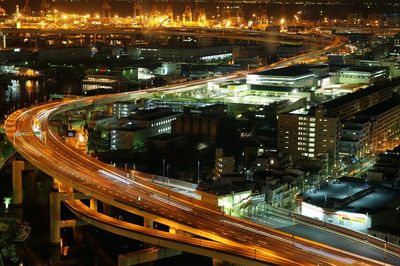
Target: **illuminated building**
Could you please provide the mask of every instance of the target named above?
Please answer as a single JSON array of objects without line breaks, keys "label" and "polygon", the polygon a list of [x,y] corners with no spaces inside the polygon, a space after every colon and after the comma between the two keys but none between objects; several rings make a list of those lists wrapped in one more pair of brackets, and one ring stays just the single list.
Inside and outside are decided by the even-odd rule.
[{"label": "illuminated building", "polygon": [[253,89],[263,87],[267,89],[270,87],[279,87],[297,89],[315,89],[317,82],[315,76],[312,71],[295,66],[293,67],[287,67],[269,70],[247,75],[247,84]]},{"label": "illuminated building", "polygon": [[110,150],[132,150],[143,147],[143,143],[145,139],[146,131],[141,128],[130,127],[126,127],[124,128],[117,128],[110,130]]},{"label": "illuminated building", "polygon": [[366,88],[358,90],[355,92],[344,95],[328,102],[323,103],[324,108],[327,110],[329,116],[334,116],[339,117],[342,119],[350,118],[350,117],[359,112],[375,105],[391,97],[393,93],[395,86],[394,82],[384,82],[384,83],[373,85]]},{"label": "illuminated building", "polygon": [[[303,111],[295,111],[290,113],[278,114],[278,149],[284,154],[292,156],[292,160],[298,160],[304,157],[313,158],[320,154],[328,154],[329,167],[332,167],[337,159],[338,146],[340,127],[340,123],[346,119],[351,117],[359,112],[378,104],[390,98],[393,92],[394,83],[386,83],[365,88],[324,103],[318,107]],[[370,132],[370,137],[374,134]]]},{"label": "illuminated building", "polygon": [[[124,115],[129,112],[129,116],[118,120],[122,126],[109,128],[110,144],[110,150],[130,150],[140,148],[142,148],[147,138],[152,137],[171,132],[171,122],[175,120],[178,115],[173,113],[169,110],[163,109],[141,110],[133,112],[126,111],[124,107],[130,108],[131,106],[127,102],[127,106],[122,103],[116,103],[114,111],[120,111]],[[119,113],[116,113],[116,117],[118,117]]]},{"label": "illuminated building", "polygon": [[345,156],[352,157],[352,159],[362,159],[366,154],[370,152],[369,147],[369,138],[371,123],[366,119],[363,120],[359,119],[353,119],[345,122],[340,130],[340,138],[338,146],[338,150],[339,156]]},{"label": "illuminated building", "polygon": [[357,116],[366,119],[370,120],[371,124],[370,137],[370,145],[371,151],[375,153],[379,150],[383,150],[390,149],[390,142],[393,141],[400,136],[400,96],[396,96],[382,102],[359,113]]},{"label": "illuminated building", "polygon": [[182,63],[170,62],[162,62],[161,66],[156,69],[155,72],[156,74],[164,76],[171,75],[180,75],[182,71]]},{"label": "illuminated building", "polygon": [[210,184],[202,184],[197,187],[196,193],[201,196],[202,201],[210,204],[217,207],[222,211],[228,214],[231,214],[240,210],[240,207],[243,202],[243,200],[247,198],[251,195],[252,191],[248,190],[241,189],[236,186],[232,185],[230,181],[226,179],[221,179]]},{"label": "illuminated building", "polygon": [[140,110],[133,113],[128,117],[129,121],[128,124],[141,128],[146,128],[148,132],[146,137],[150,137],[166,133],[171,133],[172,122],[177,120],[176,119],[181,115],[173,113],[168,109],[152,109],[148,110]]},{"label": "illuminated building", "polygon": [[[369,227],[385,224],[388,225],[394,225],[399,223],[399,216],[395,214],[396,209],[399,205],[400,194],[398,190],[383,186],[374,182],[370,182],[366,183],[364,179],[341,178],[337,181],[332,181],[326,184],[319,189],[313,188],[303,194],[304,200],[298,201],[299,205],[299,210],[301,214],[320,221],[358,231],[366,232]],[[388,217],[394,218],[388,220]]]},{"label": "illuminated building", "polygon": [[[231,47],[227,46],[216,46],[212,47],[203,47],[182,49],[176,48],[142,47],[128,47],[128,54],[130,54],[132,58],[146,60],[150,60],[159,61],[159,60],[175,62],[183,61],[187,61],[200,62],[198,61],[207,62],[219,61],[223,60],[227,61],[232,58],[232,52]],[[194,41],[193,37],[188,37],[186,41]]]},{"label": "illuminated building", "polygon": [[112,110],[113,116],[114,116],[118,119],[130,116],[132,112],[136,109],[136,104],[129,102],[114,102],[112,105]]},{"label": "illuminated building", "polygon": [[328,154],[331,166],[336,159],[336,154],[339,129],[340,127],[339,118],[328,116],[323,108],[316,108],[313,113],[297,113],[295,112],[278,115],[278,149],[284,154],[291,155],[293,160],[297,160],[306,157],[313,158],[320,154]]},{"label": "illuminated building", "polygon": [[84,92],[94,90],[113,90],[120,89],[125,90],[127,87],[127,81],[121,78],[121,77],[105,75],[88,74],[85,77],[82,81],[82,89]]},{"label": "illuminated building", "polygon": [[112,69],[108,68],[97,68],[95,69],[91,69],[86,71],[86,75],[82,81],[82,87],[83,91],[87,91],[100,89],[105,90],[125,90],[131,87],[136,87],[140,85],[148,84],[154,76],[148,69],[144,68],[116,68]]},{"label": "illuminated building", "polygon": [[377,81],[386,79],[388,76],[388,69],[380,67],[349,67],[339,70],[339,78],[338,82],[345,84],[371,84],[377,82]]}]

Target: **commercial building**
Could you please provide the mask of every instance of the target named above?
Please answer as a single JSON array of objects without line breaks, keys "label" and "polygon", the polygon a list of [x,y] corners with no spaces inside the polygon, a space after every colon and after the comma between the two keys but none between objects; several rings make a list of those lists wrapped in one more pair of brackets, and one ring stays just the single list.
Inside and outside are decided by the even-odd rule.
[{"label": "commercial building", "polygon": [[[400,191],[383,186],[378,183],[369,182],[367,183],[362,179],[341,178],[341,179],[327,183],[319,189],[313,188],[302,195],[303,200],[298,201],[299,205],[299,212],[303,215],[322,221],[354,230],[364,232],[372,226],[384,225],[393,226],[400,222],[400,218],[396,213],[396,209],[400,203]],[[393,218],[388,220],[388,216]]]},{"label": "commercial building", "polygon": [[345,84],[372,84],[378,81],[386,79],[388,76],[388,69],[384,67],[347,67],[339,70],[338,75],[338,83]]},{"label": "commercial building", "polygon": [[315,89],[317,82],[314,74],[311,70],[300,67],[294,66],[289,66],[291,67],[286,67],[263,71],[256,73],[252,74],[248,74],[246,80],[251,89],[267,89],[271,87],[289,88],[293,90],[296,89],[300,90],[303,89]]}]

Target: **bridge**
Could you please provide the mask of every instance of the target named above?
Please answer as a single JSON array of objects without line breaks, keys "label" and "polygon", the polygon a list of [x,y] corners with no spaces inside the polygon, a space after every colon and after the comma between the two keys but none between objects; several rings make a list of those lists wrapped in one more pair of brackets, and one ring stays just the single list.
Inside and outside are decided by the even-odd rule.
[{"label": "bridge", "polygon": [[[71,195],[74,191],[78,191],[92,198],[143,217],[148,224],[153,221],[170,227],[170,233],[151,228],[146,228],[112,218],[84,205],[72,195],[64,198],[69,207],[80,219],[103,229],[156,245],[213,257],[246,265],[313,265],[317,264],[328,265],[341,265],[345,264],[362,265],[385,265],[385,261],[370,258],[308,240],[264,226],[230,216],[211,208],[199,200],[169,190],[148,182],[149,175],[145,173],[125,171],[99,161],[92,157],[65,145],[60,137],[54,134],[49,128],[49,120],[58,114],[68,111],[88,107],[94,104],[109,104],[115,101],[124,101],[142,98],[155,92],[174,93],[187,89],[191,86],[216,80],[212,78],[204,80],[185,83],[179,85],[156,88],[150,90],[82,98],[67,98],[62,101],[53,101],[17,111],[10,115],[5,122],[5,130],[8,137],[13,143],[18,152],[36,167],[51,176],[62,184],[60,187],[61,195]],[[263,69],[286,65],[332,51],[343,45],[343,41],[336,38],[332,45],[324,49],[286,60],[264,68]],[[59,226],[56,222],[52,231],[51,241],[56,244],[59,239]],[[244,77],[248,72],[242,71],[222,78],[229,80]],[[53,202],[60,200],[59,196],[55,196]],[[24,134],[17,134],[17,132],[27,132]]]}]

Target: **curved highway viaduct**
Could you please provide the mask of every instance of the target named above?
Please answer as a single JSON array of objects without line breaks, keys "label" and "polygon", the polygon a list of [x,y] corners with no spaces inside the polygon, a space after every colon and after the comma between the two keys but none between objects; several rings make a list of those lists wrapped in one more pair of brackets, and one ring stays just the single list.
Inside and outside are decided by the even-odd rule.
[{"label": "curved highway viaduct", "polygon": [[[110,166],[65,145],[62,140],[49,129],[48,122],[54,116],[66,111],[87,107],[93,104],[109,104],[116,100],[120,101],[138,99],[157,91],[168,93],[174,93],[201,82],[208,82],[212,79],[173,86],[162,87],[150,90],[83,98],[67,99],[61,102],[55,101],[16,111],[8,117],[5,123],[5,132],[19,153],[35,166],[63,184],[98,200],[157,222],[167,225],[175,231],[182,231],[198,237],[181,236],[138,227],[98,213],[71,199],[66,200],[72,211],[80,218],[104,229],[157,245],[170,247],[207,256],[212,256],[248,265],[263,265],[267,264],[288,265],[341,265],[345,264],[360,265],[381,265],[385,263],[304,239],[246,221],[241,220],[204,207],[200,202],[174,194],[147,182],[143,177],[147,174],[136,172],[132,173]],[[288,64],[306,58],[320,55],[335,49],[344,44],[337,38],[333,45],[324,49],[275,64],[269,67]],[[248,72],[240,72],[223,78],[232,79],[243,77]],[[68,188],[62,191],[71,192]]]}]

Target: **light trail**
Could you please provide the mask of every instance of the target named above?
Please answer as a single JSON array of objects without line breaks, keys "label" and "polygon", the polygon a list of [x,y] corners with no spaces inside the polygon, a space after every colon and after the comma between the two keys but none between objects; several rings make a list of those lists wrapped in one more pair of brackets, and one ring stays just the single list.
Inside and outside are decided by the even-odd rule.
[{"label": "light trail", "polygon": [[127,185],[130,185],[136,183],[131,180],[127,178],[121,177],[106,171],[102,169],[97,170],[102,174],[108,178],[109,178],[113,181],[118,181]]},{"label": "light trail", "polygon": [[184,210],[191,213],[192,209],[172,200],[168,197],[168,198],[163,197],[156,194],[153,194],[149,197],[151,197],[165,203],[173,206],[180,209]]}]

